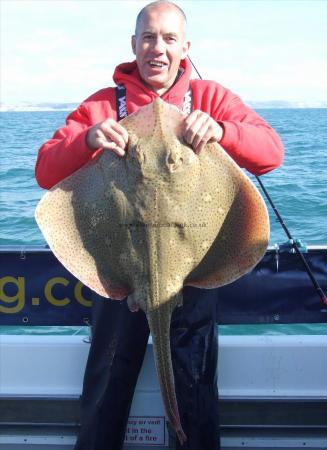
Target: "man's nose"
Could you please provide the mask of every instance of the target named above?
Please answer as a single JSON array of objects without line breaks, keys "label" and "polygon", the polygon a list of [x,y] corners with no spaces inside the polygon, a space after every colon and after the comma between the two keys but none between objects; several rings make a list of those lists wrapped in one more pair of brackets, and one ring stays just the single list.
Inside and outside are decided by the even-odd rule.
[{"label": "man's nose", "polygon": [[160,36],[156,38],[155,38],[153,42],[153,47],[152,47],[155,52],[159,53],[163,53],[164,51],[164,41]]}]

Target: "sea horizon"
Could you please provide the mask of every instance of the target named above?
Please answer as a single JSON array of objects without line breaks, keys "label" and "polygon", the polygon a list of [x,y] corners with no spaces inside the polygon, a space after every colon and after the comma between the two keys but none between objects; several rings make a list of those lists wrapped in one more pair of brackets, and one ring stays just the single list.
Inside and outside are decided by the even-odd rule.
[{"label": "sea horizon", "polygon": [[[71,111],[77,108],[80,102],[37,102],[21,101],[23,102],[13,103],[0,102],[0,112],[36,112],[67,111]],[[301,101],[273,100],[245,100],[245,103],[250,107],[254,109],[327,109],[327,101],[313,101],[309,102]]]}]

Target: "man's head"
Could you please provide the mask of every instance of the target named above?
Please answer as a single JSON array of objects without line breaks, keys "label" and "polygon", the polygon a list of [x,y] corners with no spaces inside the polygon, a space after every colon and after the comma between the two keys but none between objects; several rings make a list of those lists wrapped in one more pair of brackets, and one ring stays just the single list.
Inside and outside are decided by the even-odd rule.
[{"label": "man's head", "polygon": [[143,8],[137,16],[135,34],[132,38],[132,48],[135,55],[140,75],[145,84],[160,95],[162,95],[174,84],[177,74],[181,59],[186,57],[190,44],[186,39],[186,18],[184,12],[176,5],[168,1],[156,1]]}]

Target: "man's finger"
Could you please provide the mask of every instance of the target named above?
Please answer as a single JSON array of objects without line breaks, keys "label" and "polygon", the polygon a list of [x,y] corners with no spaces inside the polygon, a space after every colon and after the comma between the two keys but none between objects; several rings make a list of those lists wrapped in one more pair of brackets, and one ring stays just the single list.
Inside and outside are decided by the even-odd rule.
[{"label": "man's finger", "polygon": [[194,149],[198,149],[199,145],[205,145],[208,141],[210,139],[211,133],[210,126],[208,122],[205,122],[199,130],[197,134],[195,136],[193,140],[192,145]]},{"label": "man's finger", "polygon": [[101,148],[108,150],[110,150],[117,154],[119,156],[124,156],[125,154],[125,150],[117,145],[115,142],[109,141],[105,139],[100,139],[99,141]]},{"label": "man's finger", "polygon": [[184,122],[184,132],[185,136],[186,134],[189,130],[193,128],[194,125],[203,114],[201,111],[197,110],[195,110],[188,116],[186,118]]},{"label": "man's finger", "polygon": [[192,124],[191,128],[188,129],[185,134],[185,138],[188,143],[193,146],[194,145],[194,141],[196,137],[200,132],[201,135],[201,131],[202,127],[205,127],[205,132],[207,128],[206,123],[208,119],[205,115],[198,117],[194,123]]},{"label": "man's finger", "polygon": [[184,130],[187,131],[192,127],[193,123],[197,120],[198,116],[198,112],[196,111],[194,111],[186,117],[184,121]]},{"label": "man's finger", "polygon": [[127,130],[121,125],[117,122],[113,122],[113,128],[123,139],[125,143],[126,146],[129,138]]},{"label": "man's finger", "polygon": [[118,147],[125,148],[126,144],[124,137],[115,130],[113,125],[104,123],[101,127],[101,130],[109,142],[111,142],[109,141],[115,142]]}]

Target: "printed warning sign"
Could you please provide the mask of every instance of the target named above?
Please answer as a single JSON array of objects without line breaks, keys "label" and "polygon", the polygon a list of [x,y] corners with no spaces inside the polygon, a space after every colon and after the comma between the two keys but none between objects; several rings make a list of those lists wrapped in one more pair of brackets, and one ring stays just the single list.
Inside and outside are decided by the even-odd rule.
[{"label": "printed warning sign", "polygon": [[166,434],[165,417],[140,417],[130,416],[128,421],[125,438],[125,444],[149,446],[162,446],[166,445]]}]

